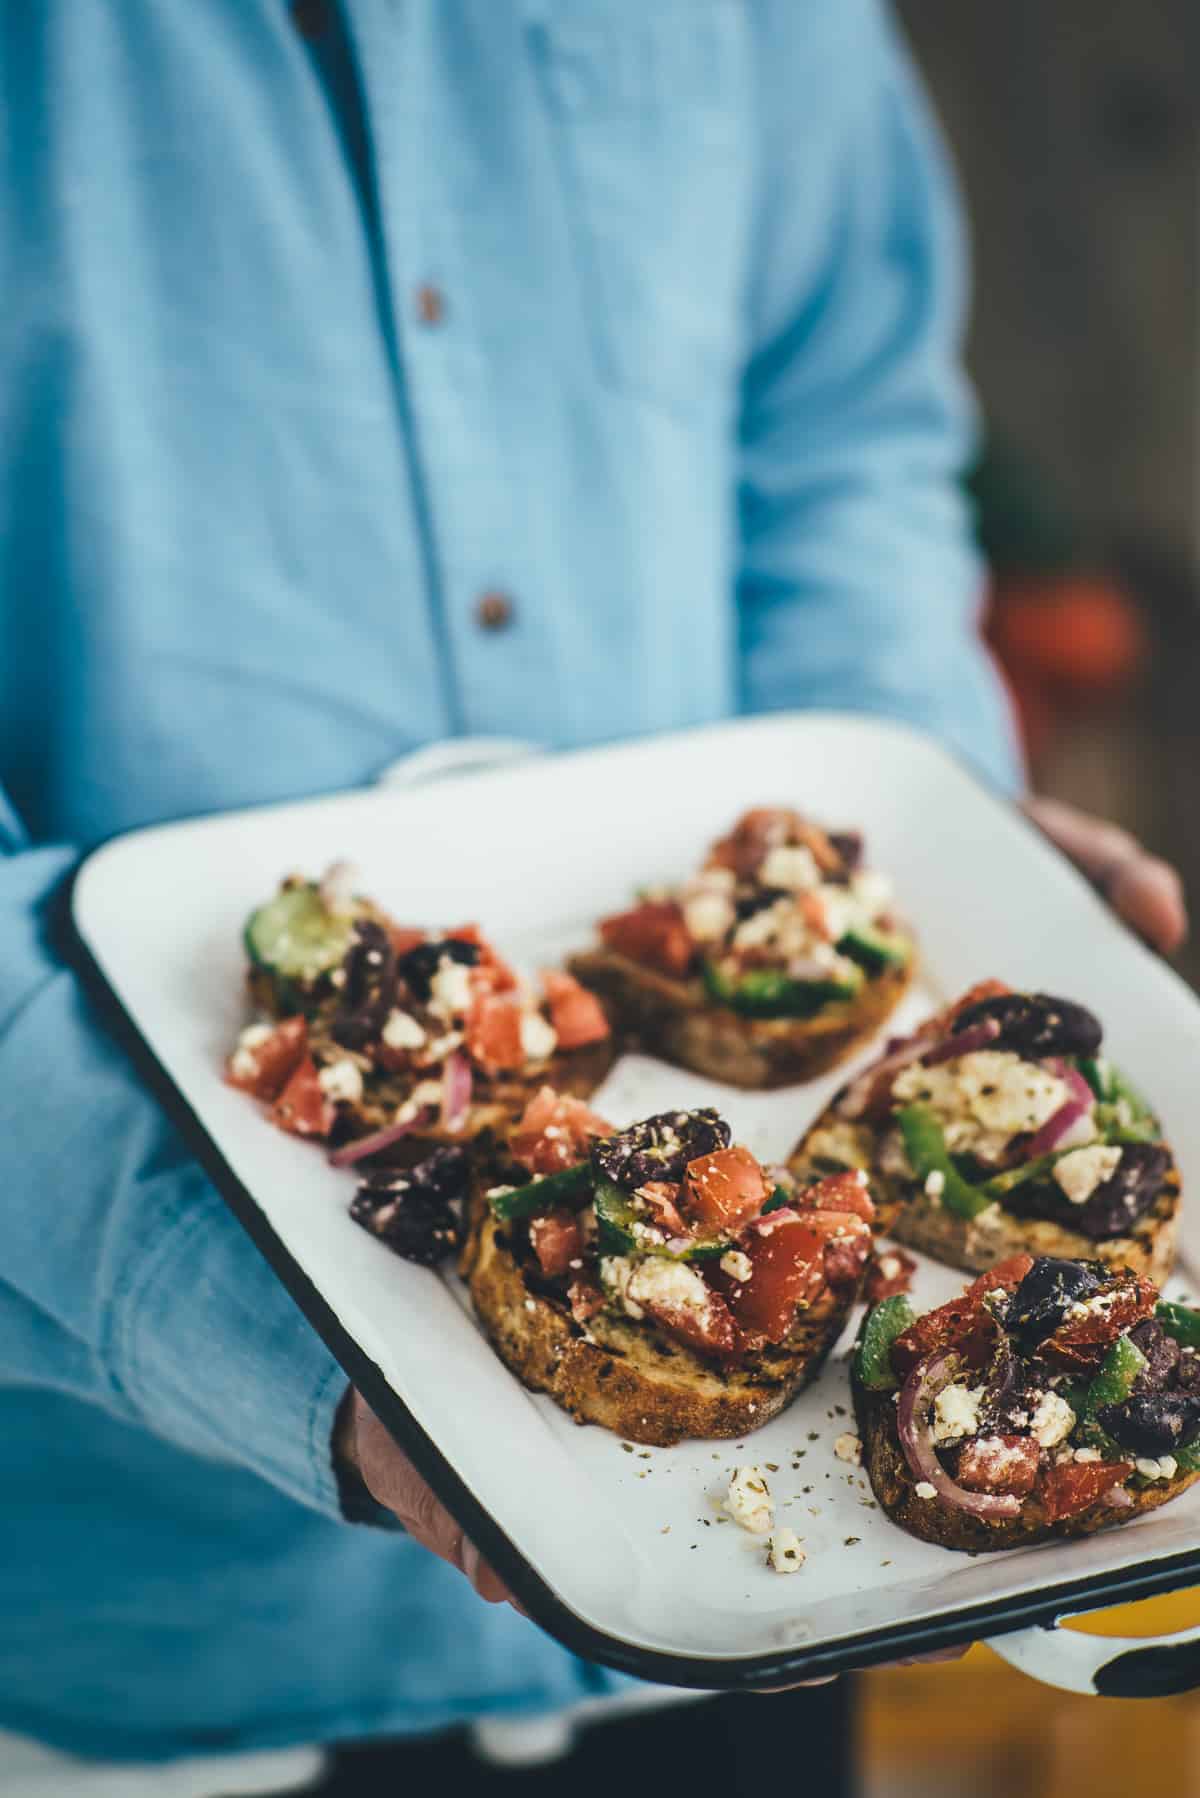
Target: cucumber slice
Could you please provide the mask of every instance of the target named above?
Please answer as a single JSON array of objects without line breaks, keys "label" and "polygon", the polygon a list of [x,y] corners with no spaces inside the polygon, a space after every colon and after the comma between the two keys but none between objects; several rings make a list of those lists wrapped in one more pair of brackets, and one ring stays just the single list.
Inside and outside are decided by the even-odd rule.
[{"label": "cucumber slice", "polygon": [[910,948],[905,938],[861,925],[847,931],[837,943],[838,952],[859,964],[870,974],[878,973],[889,967],[904,965],[909,960]]},{"label": "cucumber slice", "polygon": [[494,1216],[504,1222],[531,1217],[562,1205],[573,1205],[585,1200],[590,1191],[592,1176],[590,1163],[582,1162],[559,1172],[539,1178],[506,1192],[497,1191],[488,1195],[489,1205]]},{"label": "cucumber slice", "polygon": [[861,988],[861,979],[831,979],[815,981],[796,981],[781,970],[769,968],[749,970],[736,981],[729,980],[716,964],[706,960],[701,969],[710,997],[743,1015],[762,1018],[807,1018],[815,1015],[828,1004],[853,999]]},{"label": "cucumber slice", "polygon": [[681,1252],[669,1250],[664,1244],[647,1243],[634,1227],[645,1221],[625,1192],[606,1177],[596,1175],[594,1185],[594,1202],[598,1226],[598,1245],[601,1256],[653,1256],[689,1262],[720,1259],[730,1245],[729,1237],[695,1242]]},{"label": "cucumber slice", "polygon": [[353,939],[355,916],[329,912],[314,883],[287,886],[252,914],[245,925],[244,942],[249,959],[257,967],[273,975],[301,985],[309,985],[341,963]]}]

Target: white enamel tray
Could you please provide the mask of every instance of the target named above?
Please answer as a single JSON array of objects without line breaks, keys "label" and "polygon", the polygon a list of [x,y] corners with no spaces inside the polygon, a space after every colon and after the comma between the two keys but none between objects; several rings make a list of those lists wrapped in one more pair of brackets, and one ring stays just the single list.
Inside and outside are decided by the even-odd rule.
[{"label": "white enamel tray", "polygon": [[[349,1373],[530,1613],[576,1652],[655,1680],[699,1688],[748,1688],[1053,1621],[1056,1616],[1197,1581],[1200,1489],[1125,1528],[1078,1542],[973,1558],[910,1540],[873,1507],[865,1475],[834,1457],[833,1440],[850,1425],[845,1340],[814,1388],[746,1443],[688,1442],[673,1449],[631,1450],[600,1428],[578,1427],[546,1399],[528,1394],[491,1353],[456,1282],[402,1262],[348,1219],[353,1175],[332,1170],[318,1150],[272,1129],[253,1104],[221,1082],[221,1062],[244,1018],[241,923],[285,872],[352,858],[366,890],[406,921],[434,927],[476,917],[511,958],[532,969],[589,940],[593,919],[627,904],[635,887],[691,870],[708,841],[750,804],[793,803],[836,826],[865,828],[871,864],[890,872],[921,941],[925,982],[907,1016],[989,974],[1085,1000],[1104,1020],[1108,1049],[1161,1110],[1189,1192],[1200,1190],[1200,1008],[1184,984],[1115,922],[1087,885],[1021,818],[929,740],[891,723],[798,713],[393,788],[382,788],[141,830],[95,851],[77,876],[72,907],[79,941],[128,1026],[131,1045],[227,1199]],[[641,1057],[624,1058],[594,1102],[619,1124],[671,1105],[716,1104],[760,1156],[782,1158],[846,1073],[768,1096],[738,1093]],[[802,1537],[808,1558],[800,1574],[782,1577],[765,1567],[763,1546],[714,1509],[735,1464],[766,1463],[779,1517]],[[950,1295],[964,1277],[926,1263],[915,1288],[918,1305]],[[1200,1206],[1184,1211],[1183,1252],[1200,1268]]]}]

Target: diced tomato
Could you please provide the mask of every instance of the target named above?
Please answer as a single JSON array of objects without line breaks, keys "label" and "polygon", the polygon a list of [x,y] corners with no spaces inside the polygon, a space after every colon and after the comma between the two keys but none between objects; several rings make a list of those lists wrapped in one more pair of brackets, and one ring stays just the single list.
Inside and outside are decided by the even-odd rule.
[{"label": "diced tomato", "polygon": [[291,1075],[273,1107],[272,1118],[278,1126],[288,1132],[302,1136],[326,1137],[332,1127],[336,1109],[320,1086],[317,1069],[311,1055],[306,1053]]},{"label": "diced tomato", "polygon": [[688,1226],[677,1207],[680,1188],[673,1183],[654,1181],[645,1184],[637,1189],[637,1195],[646,1202],[654,1222],[673,1236],[685,1236],[689,1234]]},{"label": "diced tomato", "polygon": [[[1104,1286],[1094,1297],[1084,1301],[1081,1315],[1074,1317],[1069,1314],[1042,1346],[1041,1353],[1055,1365],[1077,1371],[1093,1371],[1118,1336],[1153,1314],[1158,1295],[1155,1286],[1141,1275],[1123,1272]],[[1098,1299],[1103,1308],[1092,1310]]]},{"label": "diced tomato", "polygon": [[869,1304],[874,1305],[886,1298],[910,1292],[917,1265],[916,1259],[903,1250],[890,1248],[876,1252],[869,1266],[864,1287],[864,1296]]},{"label": "diced tomato", "polygon": [[608,1301],[603,1291],[598,1284],[588,1278],[577,1278],[568,1285],[568,1301],[574,1321],[583,1327],[594,1316],[604,1309]]},{"label": "diced tomato", "polygon": [[557,970],[546,970],[541,977],[549,1007],[550,1021],[557,1035],[559,1048],[568,1050],[605,1040],[611,1033],[608,1019],[598,998],[571,975]]},{"label": "diced tomato", "polygon": [[582,1230],[578,1215],[561,1208],[530,1219],[529,1230],[530,1243],[544,1273],[552,1277],[564,1275],[569,1271],[571,1262],[581,1259],[583,1244]]},{"label": "diced tomato", "polygon": [[820,893],[810,891],[801,893],[798,897],[801,916],[813,934],[826,941],[833,941],[833,936],[828,909]]},{"label": "diced tomato", "polygon": [[445,940],[471,943],[479,950],[479,958],[471,971],[476,990],[499,993],[513,991],[519,984],[516,974],[500,956],[476,923],[468,923],[446,932]]},{"label": "diced tomato", "polygon": [[1048,1520],[1052,1522],[1077,1516],[1105,1497],[1112,1487],[1127,1477],[1133,1470],[1133,1464],[1127,1460],[1114,1463],[1073,1461],[1051,1464],[1045,1469],[1040,1488],[1040,1495]]},{"label": "diced tomato", "polygon": [[602,920],[598,927],[601,939],[608,948],[634,961],[675,977],[684,977],[691,967],[697,947],[687,928],[681,907],[673,901],[647,901],[628,911]]},{"label": "diced tomato", "polygon": [[477,992],[466,1021],[465,1040],[467,1053],[489,1074],[523,1067],[526,1058],[522,1043],[521,1026],[522,1011],[518,998],[506,993]]},{"label": "diced tomato", "polygon": [[875,1218],[875,1207],[865,1180],[860,1178],[856,1172],[848,1171],[830,1175],[797,1194],[795,1202],[798,1206],[830,1211],[852,1213],[870,1223]]},{"label": "diced tomato", "polygon": [[403,955],[427,940],[427,933],[422,929],[389,923],[387,928],[389,939],[397,956]]},{"label": "diced tomato", "polygon": [[708,1301],[703,1307],[675,1305],[659,1300],[647,1300],[639,1294],[638,1302],[647,1315],[680,1340],[697,1349],[723,1357],[734,1355],[740,1347],[738,1330],[732,1312],[722,1295],[709,1288]]},{"label": "diced tomato", "polygon": [[303,1015],[282,1020],[264,1041],[251,1048],[238,1048],[226,1064],[226,1078],[231,1085],[263,1101],[271,1101],[277,1098],[307,1050],[307,1024]]},{"label": "diced tomato", "polygon": [[729,1303],[740,1330],[776,1343],[784,1339],[795,1321],[798,1306],[811,1304],[825,1284],[826,1238],[812,1226],[812,1214],[770,1214],[757,1229],[747,1232],[743,1248],[751,1263],[750,1278],[731,1287]]},{"label": "diced tomato", "polygon": [[818,1210],[803,1210],[799,1215],[825,1240],[824,1263],[825,1278],[832,1287],[856,1286],[871,1255],[873,1238],[869,1223],[851,1212]]},{"label": "diced tomato", "polygon": [[821,872],[833,872],[841,868],[841,859],[825,832],[792,809],[777,807],[751,808],[739,818],[730,832],[712,847],[707,865],[731,868],[742,880],[754,876],[771,848],[787,844],[797,844],[809,848]]},{"label": "diced tomato", "polygon": [[509,1141],[509,1149],[515,1161],[535,1174],[550,1174],[576,1164],[586,1156],[593,1137],[611,1135],[613,1126],[572,1095],[559,1093],[550,1085],[543,1085],[529,1102]]},{"label": "diced tomato", "polygon": [[762,1166],[746,1147],[734,1144],[697,1158],[687,1165],[681,1196],[681,1206],[688,1218],[711,1234],[735,1231],[760,1212],[770,1190]]},{"label": "diced tomato", "polygon": [[986,1361],[996,1341],[995,1325],[981,1303],[986,1293],[998,1289],[1011,1292],[1018,1286],[1034,1262],[1030,1255],[1022,1253],[1009,1257],[973,1282],[961,1296],[920,1317],[894,1341],[891,1352],[893,1368],[902,1377],[920,1362],[933,1354],[956,1350],[969,1365],[976,1366]]},{"label": "diced tomato", "polygon": [[1035,1483],[1042,1454],[1039,1444],[1030,1436],[1007,1435],[977,1437],[965,1443],[960,1454],[957,1473],[958,1483],[968,1490],[1022,1496],[1031,1491]]}]

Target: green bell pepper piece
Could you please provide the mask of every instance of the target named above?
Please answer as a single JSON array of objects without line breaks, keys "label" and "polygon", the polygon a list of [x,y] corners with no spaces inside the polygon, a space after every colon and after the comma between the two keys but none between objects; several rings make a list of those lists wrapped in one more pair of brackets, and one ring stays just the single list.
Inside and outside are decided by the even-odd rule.
[{"label": "green bell pepper piece", "polygon": [[1148,1365],[1146,1357],[1128,1335],[1121,1335],[1110,1347],[1097,1373],[1087,1388],[1082,1400],[1082,1417],[1090,1421],[1106,1406],[1124,1403],[1130,1396],[1137,1380]]},{"label": "green bell pepper piece", "polygon": [[940,1200],[947,1210],[972,1219],[994,1202],[993,1195],[967,1181],[959,1174],[946,1147],[943,1129],[933,1113],[924,1105],[912,1105],[901,1110],[897,1116],[908,1159],[922,1186],[931,1173],[941,1173],[943,1180]]},{"label": "green bell pepper piece", "polygon": [[905,1295],[897,1295],[883,1300],[871,1310],[865,1321],[857,1352],[856,1371],[862,1384],[870,1390],[888,1390],[899,1385],[890,1360],[891,1348],[897,1337],[915,1321],[915,1314]]},{"label": "green bell pepper piece", "polygon": [[862,966],[869,973],[878,973],[890,966],[904,965],[910,957],[910,946],[904,938],[865,926],[849,929],[836,944],[838,952]]},{"label": "green bell pepper piece", "polygon": [[784,1185],[776,1185],[770,1196],[762,1206],[760,1215],[765,1215],[791,1204],[794,1196]]},{"label": "green bell pepper piece", "polygon": [[543,1213],[560,1205],[577,1203],[589,1196],[592,1177],[591,1165],[586,1161],[561,1171],[542,1177],[506,1192],[498,1191],[487,1198],[494,1217],[503,1221],[513,1221]]},{"label": "green bell pepper piece", "polygon": [[713,962],[706,960],[701,968],[707,990],[714,1000],[746,1016],[766,1018],[808,1018],[830,1003],[852,999],[859,990],[862,981],[838,980],[796,981],[779,968],[752,969],[735,981],[730,981]]},{"label": "green bell pepper piece", "polygon": [[1184,1347],[1200,1349],[1200,1312],[1175,1301],[1160,1300],[1155,1309],[1155,1315],[1165,1332],[1173,1337]]}]

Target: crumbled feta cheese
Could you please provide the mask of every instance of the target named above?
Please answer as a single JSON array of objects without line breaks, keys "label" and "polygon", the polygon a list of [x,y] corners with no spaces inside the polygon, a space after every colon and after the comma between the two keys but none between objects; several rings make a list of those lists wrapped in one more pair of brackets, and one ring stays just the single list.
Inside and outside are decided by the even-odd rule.
[{"label": "crumbled feta cheese", "polygon": [[438,1016],[448,1020],[465,1015],[471,1007],[473,995],[470,967],[447,956],[442,956],[430,982],[429,1009]]},{"label": "crumbled feta cheese", "polygon": [[400,1009],[395,1008],[390,1011],[381,1033],[381,1039],[384,1046],[397,1051],[420,1048],[426,1042],[426,1032],[412,1015]]},{"label": "crumbled feta cheese", "polygon": [[1166,1454],[1159,1458],[1138,1458],[1135,1462],[1135,1470],[1147,1481],[1167,1481],[1175,1476],[1177,1469],[1176,1457]]},{"label": "crumbled feta cheese", "polygon": [[1032,1414],[1030,1422],[1031,1432],[1037,1442],[1044,1448],[1051,1448],[1066,1440],[1075,1426],[1076,1415],[1072,1408],[1060,1394],[1052,1390],[1046,1390],[1041,1396]]},{"label": "crumbled feta cheese", "polygon": [[537,1011],[522,1012],[520,1024],[520,1039],[523,1053],[527,1061],[542,1061],[548,1059],[554,1052],[557,1042],[557,1034],[547,1020]]},{"label": "crumbled feta cheese", "polygon": [[921,1103],[930,1107],[943,1125],[947,1146],[953,1152],[971,1151],[985,1159],[995,1158],[1015,1133],[1038,1130],[1065,1102],[1069,1093],[1065,1083],[1045,1069],[1008,1051],[981,1050],[930,1068],[917,1062],[901,1070],[893,1083],[893,1094],[898,1104]]},{"label": "crumbled feta cheese", "polygon": [[862,870],[851,877],[850,890],[867,920],[872,922],[888,909],[893,897],[893,884],[887,875],[874,870]]},{"label": "crumbled feta cheese", "polygon": [[855,1465],[860,1465],[862,1457],[862,1446],[861,1439],[855,1434],[847,1432],[838,1436],[834,1443],[834,1452],[836,1457],[845,1462]]},{"label": "crumbled feta cheese", "polygon": [[244,1028],[239,1035],[237,1046],[230,1060],[230,1072],[238,1079],[253,1079],[258,1071],[257,1057],[254,1052],[269,1040],[274,1033],[273,1027],[264,1023],[255,1023]]},{"label": "crumbled feta cheese", "polygon": [[363,1077],[360,1069],[351,1059],[343,1058],[320,1070],[318,1077],[318,1082],[325,1096],[336,1103],[359,1104],[363,1096]]},{"label": "crumbled feta cheese", "polygon": [[1099,1450],[1093,1447],[1079,1447],[1074,1452],[1074,1461],[1081,1463],[1099,1462],[1101,1458]]},{"label": "crumbled feta cheese", "polygon": [[721,940],[734,923],[736,915],[733,904],[725,894],[708,890],[702,890],[686,898],[683,903],[684,922],[690,936],[698,943],[709,943]]},{"label": "crumbled feta cheese", "polygon": [[650,1257],[634,1264],[628,1279],[627,1294],[635,1301],[647,1306],[655,1306],[695,1313],[707,1312],[711,1303],[711,1294],[702,1277],[691,1267],[684,1263],[663,1258]]},{"label": "crumbled feta cheese", "polygon": [[1092,1144],[1072,1151],[1057,1161],[1053,1170],[1053,1178],[1071,1203],[1082,1204],[1092,1197],[1097,1188],[1113,1176],[1121,1160],[1122,1150],[1119,1145]]},{"label": "crumbled feta cheese", "polygon": [[238,1047],[250,1049],[256,1048],[267,1042],[274,1033],[274,1027],[266,1023],[258,1022],[245,1027],[238,1036]]},{"label": "crumbled feta cheese", "polygon": [[758,880],[763,886],[795,891],[809,890],[820,885],[820,872],[810,850],[803,846],[779,845],[769,850],[758,870]]},{"label": "crumbled feta cheese", "polygon": [[771,1536],[769,1544],[769,1562],[775,1572],[784,1574],[798,1572],[805,1562],[806,1554],[796,1533],[788,1527],[781,1527]]},{"label": "crumbled feta cheese", "polygon": [[968,1388],[959,1384],[949,1384],[939,1393],[935,1401],[932,1436],[933,1444],[938,1445],[976,1434],[979,1427],[979,1409],[984,1393],[984,1387]]},{"label": "crumbled feta cheese", "polygon": [[739,924],[733,938],[734,946],[739,949],[762,948],[773,942],[781,925],[785,911],[792,909],[787,901],[779,901],[772,905],[764,907],[753,913]]},{"label": "crumbled feta cheese", "polygon": [[916,1484],[914,1490],[917,1497],[924,1500],[928,1500],[936,1497],[936,1488],[931,1482],[922,1480]]},{"label": "crumbled feta cheese", "polygon": [[924,1182],[924,1190],[927,1196],[933,1199],[940,1199],[944,1191],[945,1185],[945,1175],[943,1171],[935,1168],[930,1171]]},{"label": "crumbled feta cheese", "polygon": [[765,1477],[761,1469],[753,1464],[736,1469],[731,1479],[723,1508],[740,1526],[754,1534],[767,1534],[771,1529],[773,1518],[773,1503]]},{"label": "crumbled feta cheese", "polygon": [[743,1252],[732,1248],[720,1258],[719,1266],[732,1280],[744,1282],[750,1279],[753,1269],[751,1259]]}]

